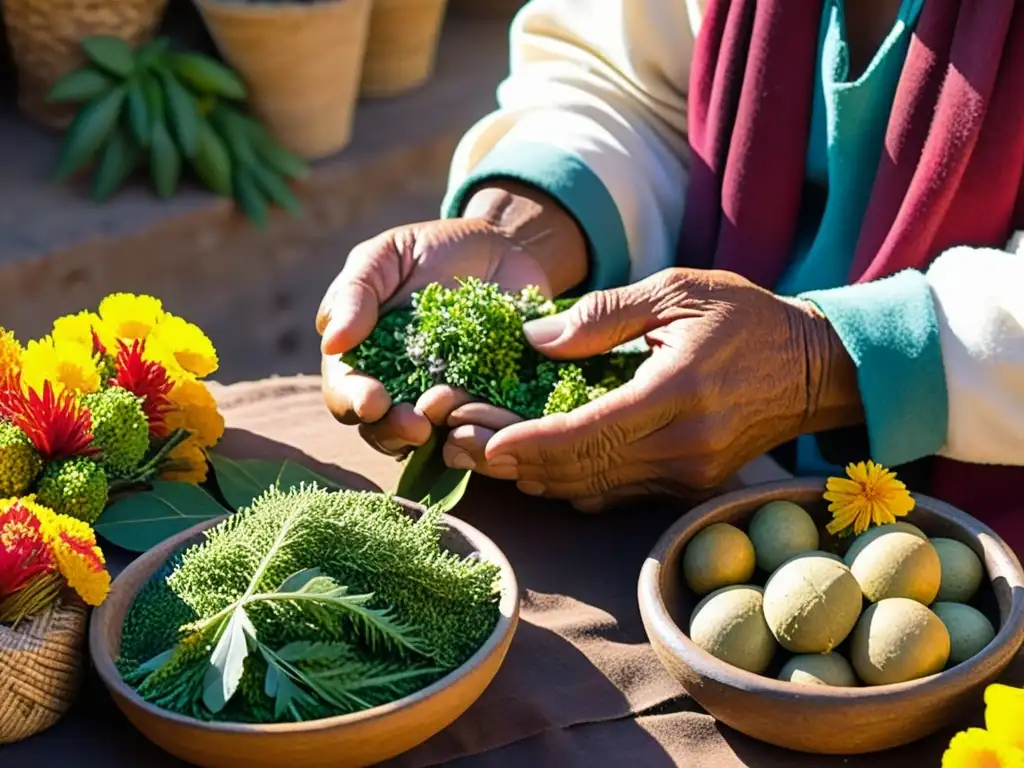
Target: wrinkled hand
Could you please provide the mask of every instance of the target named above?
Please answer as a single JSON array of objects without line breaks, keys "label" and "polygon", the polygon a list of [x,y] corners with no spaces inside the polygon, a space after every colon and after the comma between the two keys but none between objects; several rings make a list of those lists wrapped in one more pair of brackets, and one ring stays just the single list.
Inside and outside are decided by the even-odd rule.
[{"label": "wrinkled hand", "polygon": [[566,313],[527,324],[527,335],[534,347],[551,358],[569,360],[605,353],[624,342],[644,335],[653,350],[632,381],[573,412],[521,423],[513,417],[497,418],[493,409],[482,415],[476,403],[454,408],[448,421],[455,429],[445,451],[447,463],[516,482],[524,493],[571,500],[579,509],[596,510],[639,495],[701,495],[713,490],[749,461],[798,435],[860,423],[863,417],[853,364],[828,321],[810,303],[780,298],[731,273],[672,268],[626,288],[589,294]]},{"label": "wrinkled hand", "polygon": [[362,437],[380,451],[398,456],[428,441],[434,426],[442,424],[456,405],[470,401],[464,394],[447,387],[435,387],[415,404],[405,403],[392,407],[391,399],[381,382],[351,369],[338,357],[368,338],[381,315],[408,302],[413,293],[436,281],[452,287],[456,278],[474,277],[496,283],[511,292],[534,284],[550,296],[549,280],[536,260],[494,225],[483,219],[453,219],[409,225],[390,230],[354,248],[323,300],[317,318],[317,328],[322,337],[324,397],[330,410],[342,424],[359,424]]}]

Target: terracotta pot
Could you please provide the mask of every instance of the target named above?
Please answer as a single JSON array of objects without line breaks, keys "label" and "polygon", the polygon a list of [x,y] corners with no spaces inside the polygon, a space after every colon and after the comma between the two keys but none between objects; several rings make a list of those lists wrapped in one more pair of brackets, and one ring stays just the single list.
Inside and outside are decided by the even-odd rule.
[{"label": "terracotta pot", "polygon": [[22,111],[33,119],[49,127],[65,128],[76,111],[75,105],[51,105],[46,102],[46,97],[57,79],[85,63],[79,44],[84,38],[103,35],[119,37],[134,46],[151,39],[162,19],[167,0],[2,0],[4,18],[12,56],[18,71],[18,102]]},{"label": "terracotta pot", "polygon": [[444,19],[446,0],[374,0],[366,56],[363,67],[361,93],[369,97],[382,97],[393,96],[414,89],[428,81],[433,72]]},{"label": "terracotta pot", "polygon": [[[203,532],[226,518],[209,520],[165,541],[138,558],[115,580],[108,598],[94,614],[89,639],[91,657],[101,679],[128,720],[150,740],[173,755],[204,768],[280,768],[291,765],[306,768],[353,768],[376,764],[415,747],[455,721],[486,689],[502,664],[519,621],[519,590],[511,565],[493,542],[469,524],[447,516],[443,518],[448,529],[442,536],[442,547],[463,556],[476,555],[499,566],[500,614],[497,625],[482,647],[463,665],[423,690],[391,703],[353,714],[303,722],[260,725],[201,721],[164,710],[142,699],[121,677],[115,665],[125,617],[140,588],[183,546],[203,541]],[[421,506],[400,500],[411,515],[418,517],[424,511]]]},{"label": "terracotta pot", "polygon": [[966,544],[983,560],[989,580],[977,599],[988,598],[999,629],[996,638],[977,655],[938,674],[898,684],[854,688],[805,686],[747,672],[709,655],[690,640],[684,630],[698,598],[685,587],[680,564],[686,545],[698,531],[714,523],[727,522],[744,528],[758,508],[773,500],[788,500],[799,504],[821,523],[828,519],[822,480],[791,480],[765,484],[726,494],[692,509],[663,535],[643,566],[638,585],[639,606],[647,634],[661,662],[699,704],[719,721],[749,736],[782,747],[810,753],[847,755],[879,751],[916,741],[981,709],[984,686],[996,680],[1024,644],[1024,571],[1012,550],[993,530],[963,512],[935,499],[915,494],[916,507],[905,519],[931,536],[954,538]]},{"label": "terracotta pot", "polygon": [[12,743],[32,736],[54,725],[71,705],[80,685],[84,663],[84,643],[87,621],[87,607],[75,598],[70,598],[26,619],[15,628],[0,625],[0,744]]},{"label": "terracotta pot", "polygon": [[247,83],[252,107],[278,141],[289,150],[308,159],[322,158],[341,150],[350,142],[373,0],[328,0],[306,3],[274,3],[224,2],[220,0],[195,0],[222,55]]}]

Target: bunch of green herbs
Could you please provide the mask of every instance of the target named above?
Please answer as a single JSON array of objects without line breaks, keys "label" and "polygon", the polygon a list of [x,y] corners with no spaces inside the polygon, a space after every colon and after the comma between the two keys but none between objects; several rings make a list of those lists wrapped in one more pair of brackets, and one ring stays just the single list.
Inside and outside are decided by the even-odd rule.
[{"label": "bunch of green herbs", "polygon": [[433,509],[414,521],[394,498],[381,493],[324,490],[313,485],[284,492],[274,489],[208,532],[204,542],[180,552],[142,588],[125,619],[118,665],[125,680],[144,698],[160,707],[200,719],[245,722],[301,721],[354,712],[390,702],[423,688],[463,663],[480,648],[499,620],[498,566],[475,558],[462,558],[442,548],[440,512]]},{"label": "bunch of green herbs", "polygon": [[444,384],[465,390],[469,394],[527,418],[572,411],[630,379],[647,350],[643,342],[618,348],[609,354],[578,362],[564,362],[547,359],[530,346],[523,331],[523,323],[566,310],[575,300],[548,300],[534,286],[515,293],[504,293],[499,286],[470,277],[451,289],[435,283],[413,296],[411,309],[395,310],[383,317],[368,339],[342,357],[348,365],[381,381],[395,403],[412,402],[432,386]]}]

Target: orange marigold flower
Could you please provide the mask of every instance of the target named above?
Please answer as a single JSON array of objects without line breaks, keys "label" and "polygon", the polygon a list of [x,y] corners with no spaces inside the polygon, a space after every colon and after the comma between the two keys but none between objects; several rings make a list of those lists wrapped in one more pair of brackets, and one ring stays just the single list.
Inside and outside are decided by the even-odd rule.
[{"label": "orange marigold flower", "polygon": [[205,452],[195,439],[191,438],[177,446],[171,451],[168,457],[168,464],[161,474],[161,478],[165,480],[198,484],[205,482],[208,476],[208,460]]},{"label": "orange marigold flower", "polygon": [[166,422],[169,430],[184,429],[190,432],[202,447],[214,447],[223,435],[225,427],[224,418],[220,413],[215,399],[205,384],[190,376],[185,376],[177,379],[169,397],[176,408],[166,414]]},{"label": "orange marigold flower", "polygon": [[0,389],[11,387],[20,373],[23,348],[12,333],[0,326]]},{"label": "orange marigold flower", "polygon": [[105,558],[96,541],[95,532],[87,523],[65,515],[57,514],[43,507],[38,507],[37,512],[42,524],[42,530],[53,551],[58,570],[71,588],[89,605],[97,606],[102,603],[109,591],[111,578],[105,567]]}]

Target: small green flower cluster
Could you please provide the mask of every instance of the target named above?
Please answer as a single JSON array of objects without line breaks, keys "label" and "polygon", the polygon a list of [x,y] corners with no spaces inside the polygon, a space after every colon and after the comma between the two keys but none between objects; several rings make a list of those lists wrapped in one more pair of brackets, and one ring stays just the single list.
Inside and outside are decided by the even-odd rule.
[{"label": "small green flower cluster", "polygon": [[534,286],[515,293],[504,293],[499,286],[471,278],[450,289],[434,283],[413,297],[412,310],[397,310],[385,316],[368,339],[342,358],[349,365],[382,382],[395,403],[412,402],[431,387],[444,384],[464,390],[471,395],[529,418],[570,411],[587,403],[629,379],[644,356],[633,353],[616,353],[576,363],[558,362],[544,358],[529,345],[523,332],[523,323],[568,309],[573,300],[548,300]]}]

